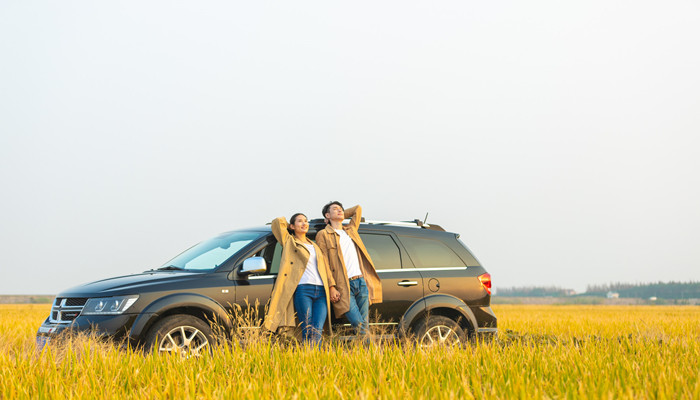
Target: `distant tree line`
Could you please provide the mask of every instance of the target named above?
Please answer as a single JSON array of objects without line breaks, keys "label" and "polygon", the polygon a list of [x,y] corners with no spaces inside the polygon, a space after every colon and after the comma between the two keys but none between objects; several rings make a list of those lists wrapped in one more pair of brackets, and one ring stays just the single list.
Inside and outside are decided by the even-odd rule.
[{"label": "distant tree line", "polygon": [[700,282],[676,282],[672,281],[667,283],[662,282],[641,284],[643,283],[632,284],[628,283],[615,283],[599,285],[588,285],[585,295],[594,296],[606,296],[608,292],[618,293],[620,298],[645,298],[656,297],[660,299],[683,299],[700,298]]},{"label": "distant tree line", "polygon": [[659,299],[696,299],[700,298],[700,282],[676,282],[672,281],[667,283],[662,282],[654,283],[614,283],[598,285],[588,285],[585,293],[577,294],[571,289],[552,286],[547,287],[541,286],[535,286],[500,288],[496,288],[494,295],[501,297],[556,297],[585,296],[606,297],[610,292],[617,293],[620,298],[642,298],[647,299],[651,297],[655,297]]},{"label": "distant tree line", "polygon": [[495,295],[503,297],[563,297],[572,295],[574,290],[557,287],[541,287],[531,286],[529,287],[497,288]]}]

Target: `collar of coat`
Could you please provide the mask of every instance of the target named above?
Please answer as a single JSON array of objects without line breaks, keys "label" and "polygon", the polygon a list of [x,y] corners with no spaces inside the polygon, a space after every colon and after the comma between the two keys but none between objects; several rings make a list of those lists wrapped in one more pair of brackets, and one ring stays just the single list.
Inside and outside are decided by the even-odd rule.
[{"label": "collar of coat", "polygon": [[[325,230],[336,235],[338,235],[338,234],[333,227],[329,224],[327,224],[325,228]],[[350,229],[346,226],[344,225],[343,224],[342,229],[345,230]]]},{"label": "collar of coat", "polygon": [[312,240],[311,243],[306,243],[301,241],[294,236],[292,234],[292,238],[297,245],[299,245],[305,249],[310,255],[310,252],[306,245],[310,245],[315,246],[315,242],[314,244]]}]

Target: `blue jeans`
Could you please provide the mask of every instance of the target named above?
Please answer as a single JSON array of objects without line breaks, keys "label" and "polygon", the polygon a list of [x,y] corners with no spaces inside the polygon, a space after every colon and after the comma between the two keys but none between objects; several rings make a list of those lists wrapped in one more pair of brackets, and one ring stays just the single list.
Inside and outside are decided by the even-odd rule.
[{"label": "blue jeans", "polygon": [[368,315],[369,299],[368,290],[364,278],[361,278],[349,281],[350,293],[350,309],[345,315],[351,324],[351,325],[355,327],[359,336],[365,336],[368,332]]},{"label": "blue jeans", "polygon": [[328,310],[326,302],[326,296],[324,286],[307,284],[302,284],[297,286],[293,298],[295,310],[300,321],[302,332],[303,341],[312,343],[316,345],[320,345],[323,326],[328,314]]}]

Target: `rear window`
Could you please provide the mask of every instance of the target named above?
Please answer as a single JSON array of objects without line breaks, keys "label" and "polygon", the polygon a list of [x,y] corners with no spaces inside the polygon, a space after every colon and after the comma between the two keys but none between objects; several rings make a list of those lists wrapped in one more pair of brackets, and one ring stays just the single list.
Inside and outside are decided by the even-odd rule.
[{"label": "rear window", "polygon": [[402,267],[401,262],[401,255],[398,247],[391,236],[378,234],[370,234],[362,233],[360,236],[374,264],[376,270],[399,269]]},{"label": "rear window", "polygon": [[418,268],[437,268],[460,267],[466,267],[465,263],[445,244],[441,241],[430,239],[407,236],[400,236],[400,240],[404,244],[409,256]]}]

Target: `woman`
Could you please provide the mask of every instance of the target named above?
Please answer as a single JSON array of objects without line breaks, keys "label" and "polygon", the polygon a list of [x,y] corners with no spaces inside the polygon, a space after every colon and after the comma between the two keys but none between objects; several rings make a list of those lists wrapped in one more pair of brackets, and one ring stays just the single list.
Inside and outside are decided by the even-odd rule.
[{"label": "woman", "polygon": [[303,340],[320,346],[321,337],[324,321],[328,320],[330,327],[330,303],[329,288],[336,285],[327,263],[319,248],[306,236],[309,226],[307,217],[302,213],[292,215],[289,226],[283,216],[272,221],[272,231],[277,241],[283,246],[278,276],[272,292],[269,309],[265,317],[264,327],[274,333],[280,327],[295,327],[295,308],[302,330]]}]

